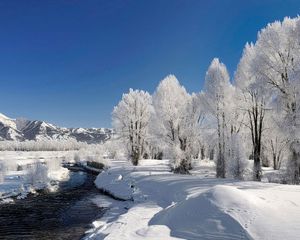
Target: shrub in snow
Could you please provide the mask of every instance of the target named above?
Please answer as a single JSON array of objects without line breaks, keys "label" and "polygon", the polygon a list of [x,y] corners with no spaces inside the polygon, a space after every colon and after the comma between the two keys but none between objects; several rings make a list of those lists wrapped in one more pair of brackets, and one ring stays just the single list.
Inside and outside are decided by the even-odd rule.
[{"label": "shrub in snow", "polygon": [[77,151],[74,155],[74,159],[75,163],[78,163],[76,164],[80,163],[81,158],[80,157],[79,153]]},{"label": "shrub in snow", "polygon": [[107,157],[111,159],[117,159],[121,158],[124,154],[125,150],[123,147],[124,145],[120,140],[116,139],[112,139],[104,143],[104,146],[103,146],[107,154]]},{"label": "shrub in snow", "polygon": [[93,144],[81,149],[73,154],[71,158],[78,164],[81,163],[85,164],[85,163],[89,162],[89,164],[91,163],[95,163],[95,164],[99,163],[99,164],[107,166],[108,164],[109,159],[107,159],[107,153],[106,148],[104,144]]},{"label": "shrub in snow", "polygon": [[4,180],[4,178],[6,173],[6,169],[5,165],[3,161],[0,161],[0,182],[1,184]]},{"label": "shrub in snow", "polygon": [[183,162],[187,160],[189,156],[186,156],[184,151],[181,150],[179,146],[173,146],[175,147],[171,148],[169,153],[168,154],[170,158],[171,160],[172,158],[171,165],[171,169],[176,173],[182,174],[186,174],[189,173],[190,167],[188,162]]},{"label": "shrub in snow", "polygon": [[46,161],[46,164],[49,171],[56,171],[60,169],[61,168],[62,160],[62,159],[58,157],[53,157],[55,158],[52,158]]},{"label": "shrub in snow", "polygon": [[33,185],[40,184],[44,184],[48,182],[48,169],[46,165],[38,161],[37,161],[30,165],[29,165],[27,169],[26,180],[27,183]]},{"label": "shrub in snow", "polygon": [[287,184],[291,183],[291,180],[290,175],[289,177],[287,173],[286,175],[286,170],[279,170],[277,171],[273,171],[267,172],[263,174],[263,177],[266,178],[267,182],[272,183]]},{"label": "shrub in snow", "polygon": [[72,152],[67,152],[62,158],[61,162],[65,163],[72,162],[73,162],[75,154]]}]

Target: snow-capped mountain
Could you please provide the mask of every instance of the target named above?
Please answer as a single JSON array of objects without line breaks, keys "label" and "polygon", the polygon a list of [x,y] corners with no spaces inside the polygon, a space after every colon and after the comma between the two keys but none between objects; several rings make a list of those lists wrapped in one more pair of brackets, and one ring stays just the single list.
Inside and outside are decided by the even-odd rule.
[{"label": "snow-capped mountain", "polygon": [[31,140],[52,139],[65,139],[69,137],[68,135],[68,131],[62,128],[57,127],[51,124],[47,123],[43,121],[33,120],[35,121],[30,121],[23,127],[22,132],[25,138],[26,139]]},{"label": "snow-capped mountain", "polygon": [[46,139],[61,140],[76,139],[77,141],[91,143],[97,143],[102,142],[110,138],[112,131],[111,129],[101,128],[62,128],[46,122],[37,120],[32,121],[28,120],[20,119],[12,119],[0,113],[0,140],[14,140],[18,141],[29,140],[41,140]]},{"label": "snow-capped mountain", "polygon": [[21,132],[17,129],[16,120],[14,119],[9,118],[6,116],[0,113],[0,140],[23,140],[24,138]]},{"label": "snow-capped mountain", "polygon": [[[81,128],[74,128],[69,130],[71,131],[70,136],[74,137],[77,141],[92,142],[99,142],[107,140],[111,136],[112,132],[112,130],[111,129],[101,128],[85,128],[87,129]],[[103,139],[103,136],[105,136],[108,138]]]}]

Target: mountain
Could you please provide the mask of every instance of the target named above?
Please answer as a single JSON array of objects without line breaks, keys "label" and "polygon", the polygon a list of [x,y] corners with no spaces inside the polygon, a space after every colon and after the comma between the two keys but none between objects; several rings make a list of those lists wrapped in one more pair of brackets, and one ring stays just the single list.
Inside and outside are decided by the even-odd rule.
[{"label": "mountain", "polygon": [[68,134],[69,131],[62,128],[57,127],[51,124],[47,123],[43,121],[33,120],[35,121],[30,121],[22,128],[22,132],[25,139],[32,140],[53,139],[66,139],[69,137]]},{"label": "mountain", "polygon": [[[76,140],[82,142],[82,141],[87,142],[99,142],[104,141],[110,138],[112,134],[112,129],[102,128],[74,128],[69,130],[71,131],[70,136],[74,137]],[[104,136],[108,137],[104,139],[103,138]]]},{"label": "mountain", "polygon": [[112,129],[102,128],[62,128],[46,122],[37,120],[12,119],[0,113],[0,140],[12,140],[16,141],[33,140],[37,140],[35,141],[46,139],[51,140],[63,140],[74,139],[81,142],[92,143],[99,143],[105,141],[109,139],[112,133]]},{"label": "mountain", "polygon": [[17,128],[15,119],[8,118],[8,117],[0,113],[0,140],[24,140],[24,138],[22,134]]}]

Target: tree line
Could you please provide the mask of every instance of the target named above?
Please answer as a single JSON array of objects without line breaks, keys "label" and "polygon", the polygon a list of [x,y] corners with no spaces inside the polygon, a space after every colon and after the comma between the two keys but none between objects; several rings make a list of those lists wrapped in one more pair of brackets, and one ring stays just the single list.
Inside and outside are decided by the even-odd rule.
[{"label": "tree line", "polygon": [[215,159],[216,165],[216,176],[223,178],[230,175],[238,178],[242,177],[248,159],[253,159],[253,180],[261,181],[262,174],[262,166],[272,166],[275,170],[284,169],[291,183],[299,184],[300,180],[300,89],[300,17],[294,18],[285,17],[283,21],[277,21],[269,24],[259,32],[255,43],[247,43],[233,77],[231,79],[224,63],[217,58],[213,59],[206,73],[204,89],[198,93],[188,93],[174,75],[169,75],[161,81],[152,95],[145,91],[130,89],[128,93],[124,94],[118,105],[114,107],[112,115],[113,126],[126,147],[128,155],[135,166],[141,158],[171,158],[173,171],[179,173],[188,173],[192,167],[192,160],[208,156]]}]

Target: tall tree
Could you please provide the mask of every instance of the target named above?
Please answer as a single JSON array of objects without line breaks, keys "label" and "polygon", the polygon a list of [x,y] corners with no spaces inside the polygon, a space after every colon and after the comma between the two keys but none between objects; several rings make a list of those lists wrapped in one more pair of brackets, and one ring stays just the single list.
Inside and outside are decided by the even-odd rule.
[{"label": "tall tree", "polygon": [[153,96],[153,103],[155,111],[155,115],[153,123],[153,129],[156,137],[161,139],[162,143],[165,147],[165,151],[174,161],[174,172],[187,173],[191,167],[191,145],[193,142],[194,133],[192,129],[194,126],[192,122],[194,118],[192,114],[196,114],[193,103],[193,97],[187,93],[184,87],[182,86],[174,75],[169,75],[160,82]]},{"label": "tall tree", "polygon": [[220,59],[214,58],[206,73],[205,82],[205,93],[202,98],[205,103],[206,110],[209,114],[215,118],[216,122],[216,126],[218,142],[218,150],[216,166],[216,176],[223,178],[226,176],[226,141],[227,135],[226,131],[227,127],[226,107],[226,103],[231,95],[232,87],[229,80],[229,75],[225,65],[218,60]]},{"label": "tall tree", "polygon": [[285,18],[282,22],[276,21],[260,31],[255,47],[257,48],[257,55],[255,60],[257,73],[258,73],[263,84],[268,85],[270,90],[272,90],[273,98],[279,101],[284,121],[282,121],[281,127],[288,136],[290,153],[289,161],[290,173],[293,182],[299,184],[300,182],[300,98],[300,17],[292,19],[290,18]]},{"label": "tall tree", "polygon": [[246,113],[247,117],[245,121],[245,125],[250,129],[252,145],[254,165],[253,166],[253,179],[259,181],[261,180],[261,168],[262,146],[262,141],[266,109],[266,105],[267,97],[266,93],[267,91],[265,87],[260,80],[261,78],[257,71],[257,66],[255,60],[257,56],[257,50],[253,44],[246,44],[242,57],[239,63],[237,71],[235,75],[235,79],[236,85],[241,94],[240,101],[242,105],[240,109]]},{"label": "tall tree", "polygon": [[148,130],[150,118],[151,114],[153,110],[152,105],[152,99],[151,95],[147,92],[139,90],[134,90],[130,89],[128,94],[123,94],[122,99],[114,109],[112,115],[113,122],[113,126],[120,138],[126,143],[127,149],[133,165],[138,165],[138,161],[142,158],[145,150],[145,144],[149,133]]}]

